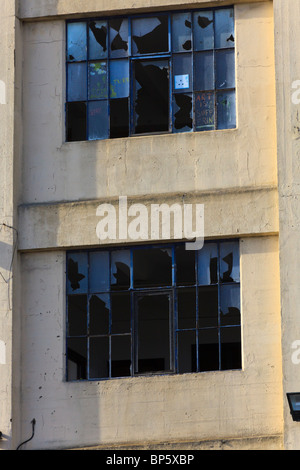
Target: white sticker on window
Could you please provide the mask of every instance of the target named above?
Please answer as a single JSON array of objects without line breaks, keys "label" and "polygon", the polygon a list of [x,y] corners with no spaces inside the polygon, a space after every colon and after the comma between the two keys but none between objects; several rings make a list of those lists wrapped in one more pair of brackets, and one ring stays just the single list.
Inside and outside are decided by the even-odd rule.
[{"label": "white sticker on window", "polygon": [[175,89],[185,89],[189,88],[189,74],[184,74],[186,75],[176,75],[175,78]]}]

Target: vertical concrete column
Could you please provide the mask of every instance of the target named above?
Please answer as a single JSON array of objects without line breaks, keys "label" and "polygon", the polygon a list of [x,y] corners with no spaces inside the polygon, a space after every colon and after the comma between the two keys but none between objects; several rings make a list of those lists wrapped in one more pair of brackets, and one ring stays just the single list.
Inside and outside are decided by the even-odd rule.
[{"label": "vertical concrete column", "polygon": [[14,319],[14,288],[15,284],[14,273],[16,268],[17,252],[17,230],[15,189],[15,171],[16,143],[15,128],[16,104],[15,97],[16,75],[15,59],[16,41],[16,0],[1,0],[0,29],[0,157],[0,430],[1,434],[0,449],[11,449],[15,446],[13,433],[14,419],[14,405],[19,399],[15,392],[19,388],[14,386],[13,371],[15,364],[19,369],[20,363],[14,364],[13,356],[14,352],[13,343]]}]

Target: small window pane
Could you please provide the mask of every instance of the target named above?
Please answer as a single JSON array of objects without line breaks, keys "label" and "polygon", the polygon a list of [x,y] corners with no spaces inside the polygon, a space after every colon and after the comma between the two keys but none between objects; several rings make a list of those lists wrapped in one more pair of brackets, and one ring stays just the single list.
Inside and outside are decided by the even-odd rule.
[{"label": "small window pane", "polygon": [[214,93],[206,93],[203,92],[195,94],[195,130],[200,131],[213,130],[215,126],[215,97]]},{"label": "small window pane", "polygon": [[111,251],[111,290],[128,289],[130,286],[130,250],[120,250],[116,251]]},{"label": "small window pane", "polygon": [[68,298],[68,336],[81,336],[86,335],[87,331],[87,295],[69,295]]},{"label": "small window pane", "polygon": [[177,54],[173,56],[173,70],[174,78],[173,83],[174,91],[178,93],[179,92],[185,92],[192,91],[193,84],[192,81],[192,54]]},{"label": "small window pane", "polygon": [[114,18],[109,21],[110,31],[109,35],[110,37],[110,58],[126,57],[128,54],[128,19],[122,18]]},{"label": "small window pane", "polygon": [[112,334],[130,333],[131,329],[131,296],[130,292],[122,293],[113,293],[111,296],[111,304],[112,326]]},{"label": "small window pane", "polygon": [[87,253],[73,253],[68,255],[67,264],[67,293],[86,293],[88,289],[88,272],[87,265],[88,267],[87,258]]},{"label": "small window pane", "polygon": [[169,50],[168,33],[168,15],[162,15],[155,17],[137,18],[132,20],[132,50],[134,55],[162,52],[166,52]]},{"label": "small window pane", "polygon": [[229,88],[235,88],[235,58],[233,50],[225,50],[216,52],[216,89]]},{"label": "small window pane", "polygon": [[205,285],[216,284],[218,281],[218,249],[217,244],[213,243],[206,243],[203,247],[198,253],[198,285]]},{"label": "small window pane", "polygon": [[195,262],[195,251],[191,250],[186,250],[184,245],[176,247],[176,269],[177,267],[176,276],[176,283],[179,287],[179,285],[188,285],[196,283]]},{"label": "small window pane", "polygon": [[214,48],[214,33],[213,16],[213,12],[209,11],[201,12],[194,13],[194,50],[206,50]]},{"label": "small window pane", "polygon": [[89,288],[91,293],[101,292],[109,290],[109,253],[105,251],[94,252],[90,253],[89,258],[89,284],[90,282]]},{"label": "small window pane", "polygon": [[109,135],[108,126],[108,103],[105,99],[105,101],[101,101],[91,102],[88,105],[89,112],[88,117],[89,121],[88,132],[88,136],[89,140],[107,139]]},{"label": "small window pane", "polygon": [[137,249],[133,250],[133,263],[134,285],[136,287],[172,286],[172,254],[170,249],[153,249]]},{"label": "small window pane", "polygon": [[221,316],[220,320],[222,325],[240,325],[241,320],[240,315],[240,288],[239,284],[235,285],[225,285],[221,286],[220,299],[220,304]]},{"label": "small window pane", "polygon": [[235,91],[230,91],[228,92],[221,92],[217,94],[217,117],[218,129],[230,129],[236,127],[236,110]]},{"label": "small window pane", "polygon": [[207,329],[203,330],[199,330],[199,350],[199,368],[201,372],[206,371],[210,371],[219,370],[219,346],[218,329]]},{"label": "small window pane", "polygon": [[130,335],[126,336],[111,336],[111,377],[125,377],[131,375],[131,336]]},{"label": "small window pane", "polygon": [[195,53],[195,82],[194,89],[199,91],[206,90],[214,90],[214,60],[212,52],[205,52],[201,53]]},{"label": "small window pane", "polygon": [[174,95],[173,99],[174,101],[173,105],[174,119],[174,132],[188,132],[192,131],[193,127],[192,108],[193,100],[191,94],[183,94],[179,93]]},{"label": "small window pane", "polygon": [[196,372],[197,368],[196,363],[196,335],[195,331],[182,331],[178,333],[178,373],[187,373]]},{"label": "small window pane", "polygon": [[90,62],[89,65],[89,99],[92,100],[107,98],[108,97],[107,80],[107,62]]},{"label": "small window pane", "polygon": [[196,289],[194,288],[189,289],[190,288],[177,289],[177,297],[178,319],[178,329],[185,329],[196,328]]},{"label": "small window pane", "polygon": [[125,98],[129,96],[129,64],[128,60],[114,60],[110,62],[110,98]]},{"label": "small window pane", "polygon": [[87,137],[86,133],[87,133],[86,123],[87,119],[87,108],[86,103],[79,102],[71,102],[66,104],[66,115],[67,119],[66,128],[66,137],[68,142],[77,141],[84,141]]},{"label": "small window pane", "polygon": [[87,86],[86,67],[86,63],[69,63],[68,66],[68,75],[67,98],[68,101],[85,101],[87,98]]},{"label": "small window pane", "polygon": [[220,278],[221,282],[240,282],[239,252],[239,242],[224,242],[220,244]]},{"label": "small window pane", "polygon": [[218,286],[209,286],[207,287],[202,287],[198,288],[198,325],[200,328],[209,327],[218,327]]},{"label": "small window pane", "polygon": [[87,28],[85,22],[69,23],[67,26],[67,61],[82,61],[87,59]]},{"label": "small window pane", "polygon": [[241,353],[241,327],[237,327],[233,328],[221,328],[221,370],[229,370],[240,369],[242,368]]},{"label": "small window pane", "polygon": [[109,332],[109,294],[100,294],[98,295],[92,295],[89,302],[89,331],[90,335],[107,335]]},{"label": "small window pane", "polygon": [[128,98],[122,98],[120,99],[114,99],[110,101],[110,138],[116,138],[127,137],[129,134],[129,102]]},{"label": "small window pane", "polygon": [[172,47],[174,52],[179,52],[188,51],[192,49],[192,32],[191,13],[178,13],[173,15],[172,16]]},{"label": "small window pane", "polygon": [[215,15],[215,36],[216,48],[226,48],[234,46],[234,16],[233,9],[219,9],[221,10],[216,10]]},{"label": "small window pane", "polygon": [[89,59],[93,60],[107,57],[107,21],[91,21],[89,24]]},{"label": "small window pane", "polygon": [[89,339],[89,378],[93,379],[100,378],[109,378],[109,337],[94,337]]},{"label": "small window pane", "polygon": [[87,338],[69,338],[67,342],[67,348],[68,370],[68,381],[77,380],[87,380]]}]

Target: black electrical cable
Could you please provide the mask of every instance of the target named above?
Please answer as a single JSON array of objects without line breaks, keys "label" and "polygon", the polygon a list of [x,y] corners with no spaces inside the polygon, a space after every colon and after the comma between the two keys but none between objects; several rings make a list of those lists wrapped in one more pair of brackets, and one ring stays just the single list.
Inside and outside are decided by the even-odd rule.
[{"label": "black electrical cable", "polygon": [[27,443],[32,440],[34,436],[35,428],[36,421],[34,418],[31,422],[32,426],[32,436],[27,440],[23,442],[18,446],[16,450],[19,450],[21,446]]}]

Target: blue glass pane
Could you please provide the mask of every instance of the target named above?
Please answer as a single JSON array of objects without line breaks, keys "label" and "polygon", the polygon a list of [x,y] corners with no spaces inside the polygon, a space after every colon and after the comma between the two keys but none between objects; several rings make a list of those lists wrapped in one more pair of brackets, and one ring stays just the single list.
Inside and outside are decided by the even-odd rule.
[{"label": "blue glass pane", "polygon": [[110,62],[110,98],[125,98],[129,96],[129,64],[128,60],[114,60]]},{"label": "blue glass pane", "polygon": [[81,22],[79,23],[68,23],[67,28],[67,61],[82,61],[87,59],[87,27],[85,22]]},{"label": "blue glass pane", "polygon": [[239,283],[235,285],[222,285],[220,292],[220,308],[221,314],[220,319],[221,325],[240,325],[240,288]]},{"label": "blue glass pane", "polygon": [[90,282],[89,288],[91,293],[101,292],[109,290],[109,253],[105,251],[103,252],[94,252],[90,253],[89,260],[89,284]]},{"label": "blue glass pane", "polygon": [[111,287],[113,290],[120,289],[128,289],[130,286],[130,250],[119,250],[117,251],[112,251],[111,256]]},{"label": "blue glass pane", "polygon": [[193,118],[192,112],[193,108],[192,104],[193,104],[192,94],[187,94],[179,93],[174,95],[173,100],[173,111],[174,115],[173,119],[174,125],[174,132],[189,132],[193,130]]},{"label": "blue glass pane", "polygon": [[85,101],[87,98],[87,92],[86,63],[70,63],[68,65],[67,96],[67,101]]},{"label": "blue glass pane", "polygon": [[128,46],[128,19],[124,18],[115,18],[110,20],[109,25],[110,53],[110,57],[113,58],[125,57],[128,56],[129,49]]},{"label": "blue glass pane", "polygon": [[108,29],[106,21],[90,21],[89,26],[89,59],[96,60],[94,59],[99,59],[107,57],[108,52],[107,41],[107,35]]},{"label": "blue glass pane", "polygon": [[234,37],[234,16],[233,9],[225,9],[221,10],[216,10],[215,15],[215,48],[223,48],[234,47],[235,40]]},{"label": "blue glass pane", "polygon": [[217,124],[218,129],[228,129],[236,127],[236,110],[235,91],[230,91],[228,92],[221,92],[217,94]]},{"label": "blue glass pane", "polygon": [[220,244],[220,278],[221,282],[240,282],[239,253],[239,242],[224,242]]},{"label": "blue glass pane", "polygon": [[208,93],[202,92],[200,93],[195,93],[195,130],[198,131],[213,130],[215,126],[215,97],[214,93]]},{"label": "blue glass pane", "polygon": [[216,52],[216,89],[229,88],[235,88],[235,59],[234,50],[223,50],[225,51]]},{"label": "blue glass pane", "polygon": [[132,51],[133,55],[161,52],[166,52],[169,50],[168,27],[168,15],[161,15],[161,16],[132,19]]},{"label": "blue glass pane", "polygon": [[217,244],[213,243],[206,243],[203,247],[198,253],[198,285],[205,285],[216,284],[218,281],[218,249]]},{"label": "blue glass pane", "polygon": [[192,48],[192,32],[191,13],[178,13],[172,15],[172,48],[174,52],[179,52],[190,51]]},{"label": "blue glass pane", "polygon": [[209,11],[202,12],[198,12],[194,13],[194,24],[193,22],[194,30],[194,50],[198,51],[203,50],[214,49],[214,29],[213,16],[213,12]]},{"label": "blue glass pane", "polygon": [[193,84],[192,81],[192,54],[177,54],[173,56],[173,76],[174,74],[173,87],[175,92],[185,92],[192,91]]},{"label": "blue glass pane", "polygon": [[194,90],[214,90],[214,63],[213,52],[203,52],[195,54],[195,74],[194,79],[195,81]]},{"label": "blue glass pane", "polygon": [[93,62],[89,63],[89,99],[92,100],[107,98],[108,97],[107,82],[107,64],[104,60],[104,62]]},{"label": "blue glass pane", "polygon": [[108,124],[108,100],[89,102],[88,107],[88,139],[90,140],[107,139],[109,135]]},{"label": "blue glass pane", "polygon": [[67,258],[67,293],[86,293],[88,289],[88,262],[87,253],[76,253],[72,254],[69,254]]}]

